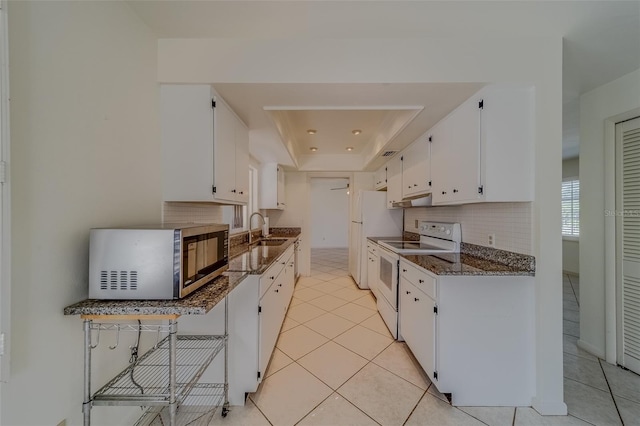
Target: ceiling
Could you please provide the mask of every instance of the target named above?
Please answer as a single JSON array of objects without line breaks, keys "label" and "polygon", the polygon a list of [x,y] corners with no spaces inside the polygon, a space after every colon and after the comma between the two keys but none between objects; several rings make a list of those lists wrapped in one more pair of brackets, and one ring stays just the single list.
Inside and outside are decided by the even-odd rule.
[{"label": "ceiling", "polygon": [[[130,0],[129,4],[142,20],[161,38],[397,38],[475,36],[556,36],[564,38],[563,98],[564,102],[563,157],[575,156],[579,148],[578,95],[640,68],[640,1],[302,1],[248,1]],[[280,114],[288,120],[335,124],[315,135],[317,141],[326,135],[323,151],[339,150],[347,141],[336,133],[359,125],[355,123],[370,112],[369,124],[380,120],[380,110],[394,106],[426,106],[422,111],[388,142],[400,146],[410,142],[435,117],[445,115],[453,106],[449,104],[438,110],[429,109],[431,104],[438,104],[465,93],[471,95],[476,87],[453,87],[417,101],[402,87],[385,86],[388,93],[405,94],[407,98],[383,98],[381,85],[295,85],[283,84],[268,88],[254,85],[249,89],[240,85],[215,85],[218,91],[250,126],[252,132],[265,139],[265,147],[274,142],[274,138],[292,137],[295,149],[283,139],[268,148],[253,145],[250,150],[258,159],[279,161],[289,156],[289,166],[296,167],[306,164],[312,169],[322,162],[308,160],[303,153],[311,141],[303,134],[298,134],[307,124],[294,124],[290,134],[282,134],[277,128],[279,119],[264,112],[264,106],[286,107],[295,112]],[[367,159],[367,147],[359,147],[362,151],[341,156],[361,156],[362,167],[373,167],[375,160]],[[258,105],[246,98],[248,90],[257,90],[262,103]],[[300,109],[309,106],[319,107],[315,116],[312,109]],[[368,96],[370,91],[378,92],[378,98]],[[350,101],[344,98],[346,93],[353,97]],[[344,110],[347,106],[353,109],[347,114]]]},{"label": "ceiling", "polygon": [[[381,154],[389,150],[398,151],[412,142],[481,88],[481,84],[466,83],[364,84],[319,84],[227,83],[214,84],[214,88],[249,127],[252,133],[250,148],[251,154],[262,161],[280,163],[295,169],[308,171],[375,170],[388,159]],[[350,132],[358,128],[364,132],[356,137]],[[307,129],[314,129],[318,132],[312,136],[307,133]],[[345,151],[346,146],[354,146],[352,153]],[[317,152],[308,151],[311,146],[319,147]]]}]

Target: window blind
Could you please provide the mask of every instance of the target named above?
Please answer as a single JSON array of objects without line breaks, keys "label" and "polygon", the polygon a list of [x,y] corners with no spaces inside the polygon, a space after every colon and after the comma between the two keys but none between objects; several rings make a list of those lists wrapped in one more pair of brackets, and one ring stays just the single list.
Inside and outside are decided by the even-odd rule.
[{"label": "window blind", "polygon": [[562,182],[562,235],[569,236],[579,236],[579,179],[570,179]]}]

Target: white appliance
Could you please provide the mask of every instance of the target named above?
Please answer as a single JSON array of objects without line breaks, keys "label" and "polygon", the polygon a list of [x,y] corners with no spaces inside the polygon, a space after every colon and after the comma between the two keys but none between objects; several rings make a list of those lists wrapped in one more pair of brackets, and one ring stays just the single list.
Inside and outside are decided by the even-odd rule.
[{"label": "white appliance", "polygon": [[379,247],[379,272],[378,287],[381,297],[377,297],[377,309],[395,339],[403,340],[398,325],[398,314],[399,308],[398,301],[399,261],[401,254],[420,254],[425,255],[441,253],[459,253],[461,240],[461,228],[459,223],[452,223],[430,222],[423,221],[420,225],[420,241],[378,241]]},{"label": "white appliance", "polygon": [[351,213],[349,253],[349,272],[359,287],[363,289],[369,288],[367,278],[367,248],[366,239],[370,236],[382,237],[401,236],[403,228],[403,212],[399,209],[387,209],[386,204],[386,192],[358,190],[354,192]]}]

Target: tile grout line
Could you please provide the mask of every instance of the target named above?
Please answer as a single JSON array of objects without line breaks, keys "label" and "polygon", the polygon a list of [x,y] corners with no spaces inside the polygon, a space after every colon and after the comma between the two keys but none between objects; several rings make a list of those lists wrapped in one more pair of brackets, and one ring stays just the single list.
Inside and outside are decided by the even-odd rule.
[{"label": "tile grout line", "polygon": [[602,360],[598,358],[598,363],[600,367],[604,377],[612,399],[618,415],[622,424],[623,425],[624,425],[624,421],[622,417],[616,401],[615,397],[613,393],[606,374],[602,365]]},{"label": "tile grout line", "polygon": [[573,283],[571,279],[571,275],[567,274],[565,274],[569,280],[569,282],[571,286],[574,296],[575,299],[577,304],[578,304],[578,308],[580,306],[579,301],[579,299],[575,291],[575,289],[573,285]]}]

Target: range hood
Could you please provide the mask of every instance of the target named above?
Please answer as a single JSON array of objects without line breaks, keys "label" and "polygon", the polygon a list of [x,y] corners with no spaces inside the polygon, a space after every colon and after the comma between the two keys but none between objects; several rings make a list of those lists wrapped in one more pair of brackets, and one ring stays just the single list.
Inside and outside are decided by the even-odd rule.
[{"label": "range hood", "polygon": [[417,207],[432,206],[432,194],[430,193],[428,194],[423,194],[415,196],[405,198],[399,202],[392,203],[392,207],[399,207],[404,208]]}]

